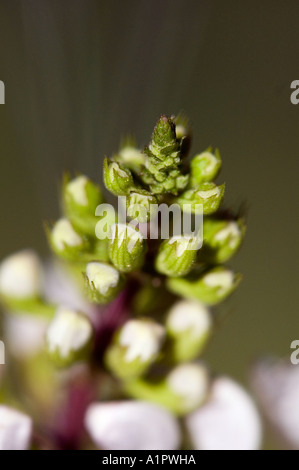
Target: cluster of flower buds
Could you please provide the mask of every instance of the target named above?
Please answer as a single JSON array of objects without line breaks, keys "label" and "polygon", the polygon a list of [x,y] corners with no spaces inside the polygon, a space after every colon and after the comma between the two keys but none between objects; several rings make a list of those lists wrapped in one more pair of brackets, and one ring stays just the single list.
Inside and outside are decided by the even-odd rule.
[{"label": "cluster of flower buds", "polygon": [[[216,393],[210,373],[201,356],[214,330],[214,313],[209,308],[225,300],[239,284],[241,277],[223,264],[230,260],[240,247],[245,233],[245,225],[242,216],[229,216],[220,210],[224,195],[225,186],[214,182],[221,168],[220,153],[210,148],[194,156],[188,164],[187,155],[190,145],[190,127],[185,118],[161,116],[157,123],[148,146],[142,152],[131,139],[125,140],[116,154],[104,160],[103,178],[106,189],[115,196],[126,200],[117,210],[105,203],[100,187],[85,176],[65,177],[62,186],[62,216],[53,224],[48,224],[46,230],[50,246],[61,262],[77,291],[71,302],[65,302],[65,293],[49,301],[41,285],[42,273],[38,259],[32,252],[26,251],[5,260],[0,267],[0,297],[7,311],[36,314],[47,319],[44,347],[47,352],[47,359],[60,368],[69,368],[82,361],[103,371],[101,382],[106,377],[109,382],[102,395],[107,402],[107,390],[111,390],[111,383],[120,388],[116,395],[124,398],[124,402],[107,405],[96,403],[90,406],[85,416],[85,425],[96,445],[111,449],[121,445],[118,435],[122,430],[116,426],[115,442],[105,438],[106,426],[114,426],[114,418],[138,409],[143,420],[156,418],[157,437],[147,445],[159,445],[160,421],[169,437],[165,448],[177,448],[179,444],[178,424],[174,417],[198,412]],[[182,215],[201,216],[203,220],[202,233],[175,233],[173,220],[167,220],[170,228],[168,238],[162,236],[159,204],[168,207],[175,204]],[[198,428],[196,415],[191,414],[188,424],[189,429]],[[77,308],[73,301],[79,291],[85,300]],[[156,229],[156,237],[149,236],[152,223]],[[22,425],[29,427],[29,422],[19,418]],[[140,435],[149,435],[141,426]],[[126,402],[127,397],[137,401]],[[146,448],[144,444],[138,444],[140,448]]]}]

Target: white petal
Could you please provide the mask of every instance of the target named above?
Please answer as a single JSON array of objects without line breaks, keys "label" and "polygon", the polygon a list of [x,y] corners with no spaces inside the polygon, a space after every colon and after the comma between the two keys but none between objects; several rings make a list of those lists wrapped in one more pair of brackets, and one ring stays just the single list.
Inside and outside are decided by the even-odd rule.
[{"label": "white petal", "polygon": [[169,330],[178,333],[190,330],[194,337],[200,337],[206,334],[210,331],[212,324],[212,318],[209,309],[205,305],[193,300],[181,300],[174,304],[168,313],[167,318],[167,326]]},{"label": "white petal", "polygon": [[46,340],[48,345],[49,351],[54,353],[57,349],[62,358],[66,358],[74,351],[78,351],[87,345],[92,336],[93,330],[90,322],[86,316],[77,312],[63,307],[59,307],[52,321],[51,322],[46,334]]},{"label": "white petal", "polygon": [[51,262],[46,266],[45,275],[45,282],[44,293],[45,297],[49,302],[65,306],[71,309],[77,310],[86,313],[91,317],[95,314],[95,308],[85,300],[83,293],[72,278],[71,276],[59,262]]},{"label": "white petal", "polygon": [[234,275],[232,271],[225,269],[209,273],[204,276],[203,281],[205,285],[212,288],[217,287],[219,288],[219,293],[223,293],[233,285],[234,279]]},{"label": "white petal", "polygon": [[253,374],[252,385],[262,409],[269,422],[275,430],[285,442],[288,448],[299,449],[299,370],[298,366],[294,365],[285,361],[266,361],[260,361],[255,368]]},{"label": "white petal", "polygon": [[121,402],[114,402],[102,404],[93,404],[88,408],[85,419],[85,425],[93,440],[98,447],[108,450],[173,450],[178,448],[180,443],[180,432],[178,424],[174,417],[164,409],[156,405],[150,403],[137,401],[125,401]]},{"label": "white petal", "polygon": [[186,422],[187,428],[195,449],[200,450],[254,450],[259,448],[261,437],[261,426],[259,417],[256,409],[250,397],[241,387],[231,380],[224,377],[220,377],[214,381],[211,391],[211,395],[206,404],[187,417]]},{"label": "white petal", "polygon": [[88,182],[88,178],[86,176],[82,175],[77,177],[73,180],[68,183],[66,189],[67,191],[72,197],[77,204],[83,206],[88,206],[88,199],[86,191],[86,186]]},{"label": "white petal", "polygon": [[205,399],[208,393],[209,381],[209,377],[208,372],[205,366],[201,364],[196,364],[189,363],[176,366],[169,374],[167,377],[167,384],[173,393],[174,393],[182,398],[185,408],[189,410],[199,406]]},{"label": "white petal", "polygon": [[83,244],[83,240],[81,236],[75,231],[72,225],[68,219],[63,218],[57,221],[53,227],[51,235],[53,243],[57,249],[62,251],[65,249],[65,245],[73,247],[79,246]]},{"label": "white petal", "polygon": [[119,341],[120,345],[126,347],[127,349],[125,356],[125,361],[130,362],[139,358],[140,360],[145,362],[155,357],[158,353],[165,334],[164,329],[161,325],[152,321],[134,320],[129,320],[121,329]]},{"label": "white petal", "polygon": [[23,414],[6,406],[0,406],[0,450],[27,450],[30,444],[31,437],[32,431],[32,423],[31,418]]},{"label": "white petal", "polygon": [[116,287],[119,281],[119,273],[116,269],[109,265],[105,263],[95,262],[89,262],[86,267],[86,274],[89,282],[94,284],[94,286],[101,294],[105,295],[110,288]]},{"label": "white petal", "polygon": [[49,321],[45,319],[23,313],[18,313],[16,314],[8,314],[4,316],[4,331],[5,343],[12,354],[17,357],[29,357],[33,355],[44,348],[44,336],[49,323]]},{"label": "white petal", "polygon": [[34,297],[39,294],[42,277],[42,268],[39,259],[33,250],[25,250],[20,252],[19,252],[12,255],[3,260],[0,266],[0,290],[2,294],[9,297],[24,298]]}]

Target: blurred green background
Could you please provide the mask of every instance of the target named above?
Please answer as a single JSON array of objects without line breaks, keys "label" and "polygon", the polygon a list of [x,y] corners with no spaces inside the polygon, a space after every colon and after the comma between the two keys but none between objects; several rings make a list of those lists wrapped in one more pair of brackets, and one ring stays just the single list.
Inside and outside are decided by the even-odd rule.
[{"label": "blurred green background", "polygon": [[48,251],[41,220],[56,219],[59,209],[57,194],[62,173],[65,169],[82,171],[99,180],[102,158],[116,150],[123,133],[134,132],[140,145],[147,143],[155,121],[162,112],[172,114],[184,110],[190,118],[194,129],[193,152],[203,150],[211,144],[220,148],[225,164],[219,180],[227,182],[227,203],[236,207],[244,201],[249,205],[248,233],[243,249],[234,261],[234,267],[244,273],[244,280],[238,291],[222,310],[231,314],[216,336],[207,355],[215,371],[226,373],[242,381],[246,379],[251,361],[260,354],[267,353],[289,356],[291,340],[299,338],[298,231],[299,109],[290,102],[290,84],[298,76],[299,31],[298,27],[299,3],[294,0],[281,1],[165,0],[63,0],[0,0],[0,78],[6,84],[6,104],[0,107],[0,215],[1,233],[0,258],[23,247],[33,247],[46,257]]}]

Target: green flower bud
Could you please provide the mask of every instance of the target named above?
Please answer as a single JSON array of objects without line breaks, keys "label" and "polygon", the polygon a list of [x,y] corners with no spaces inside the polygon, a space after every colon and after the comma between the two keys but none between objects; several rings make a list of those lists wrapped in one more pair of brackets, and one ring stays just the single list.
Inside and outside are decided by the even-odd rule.
[{"label": "green flower bud", "polygon": [[224,196],[225,184],[218,186],[213,183],[203,183],[195,189],[188,190],[183,193],[177,200],[177,202],[181,207],[183,211],[199,214],[209,215],[217,211],[219,208]]},{"label": "green flower bud", "polygon": [[103,204],[97,207],[96,214],[98,220],[96,225],[95,230],[96,237],[100,240],[104,240],[110,237],[111,230],[111,226],[118,222],[118,216],[115,211],[114,207],[109,204]]},{"label": "green flower bud", "polygon": [[201,254],[202,259],[213,264],[222,264],[229,260],[239,249],[244,237],[246,229],[242,218],[238,221],[222,220],[211,219],[207,218],[204,222],[203,230],[204,234],[204,245]]},{"label": "green flower bud", "polygon": [[113,341],[106,353],[105,360],[107,366],[114,374],[120,378],[127,380],[137,377],[145,373],[148,368],[157,358],[165,335],[163,326],[150,320],[144,319],[138,320],[130,320],[117,332]]},{"label": "green flower bud", "polygon": [[113,160],[123,165],[133,171],[139,173],[141,168],[145,163],[145,155],[140,149],[136,148],[135,140],[129,137],[124,140],[118,153],[113,156]]},{"label": "green flower bud", "polygon": [[109,241],[109,256],[111,261],[118,270],[122,272],[130,272],[140,267],[143,263],[145,250],[146,248],[145,241],[141,233],[136,229],[128,225],[122,224],[116,224],[111,227],[111,238]]},{"label": "green flower bud", "polygon": [[175,236],[170,239],[163,242],[160,247],[155,263],[156,270],[160,273],[169,276],[177,277],[185,275],[189,273],[193,265],[196,258],[197,252],[201,245],[199,241],[196,237],[188,236]]},{"label": "green flower bud", "polygon": [[189,175],[183,175],[179,168],[181,163],[180,146],[180,141],[176,138],[175,126],[174,122],[165,116],[162,116],[158,121],[153,133],[149,147],[145,148],[144,152],[146,156],[145,168],[142,174],[142,178],[144,183],[150,186],[151,192],[155,194],[171,193],[175,195],[187,186],[189,179]]},{"label": "green flower bud", "polygon": [[82,252],[88,248],[88,243],[74,228],[69,220],[63,218],[57,221],[54,225],[51,231],[48,231],[48,235],[52,249],[59,256],[63,258],[71,260],[75,260],[79,257]]},{"label": "green flower bud", "polygon": [[130,190],[134,188],[134,183],[132,175],[130,171],[123,166],[116,162],[112,162],[107,158],[105,158],[104,163],[104,183],[107,189],[113,194],[117,196],[124,196],[129,194]]},{"label": "green flower bud", "polygon": [[144,223],[148,222],[153,219],[156,215],[158,210],[158,202],[157,198],[146,191],[139,188],[138,190],[131,192],[126,201],[127,207],[127,215],[132,219],[140,223]]},{"label": "green flower bud", "polygon": [[75,229],[80,232],[89,235],[94,236],[96,222],[95,211],[98,205],[103,202],[103,197],[99,187],[85,176],[81,175],[72,180],[67,177],[64,182],[63,187],[63,205],[65,213],[72,223]]},{"label": "green flower bud", "polygon": [[88,317],[83,314],[64,308],[59,308],[46,333],[46,339],[47,351],[52,361],[59,367],[66,367],[70,366],[76,362],[87,360],[91,351],[93,340],[93,328]]},{"label": "green flower bud", "polygon": [[94,245],[93,248],[92,254],[90,256],[94,257],[93,258],[88,260],[89,261],[98,261],[105,262],[109,263],[108,244],[108,240],[97,240]]},{"label": "green flower bud", "polygon": [[80,175],[72,180],[66,179],[64,183],[63,191],[64,201],[67,211],[74,212],[82,215],[87,214],[94,214],[96,207],[103,201],[103,197],[101,193],[100,188],[84,175]]},{"label": "green flower bud", "polygon": [[181,279],[171,278],[167,280],[167,286],[170,291],[178,295],[188,298],[198,300],[208,305],[215,305],[225,300],[238,286],[241,280],[241,274],[235,274],[230,270],[223,267],[217,267],[209,270],[204,273],[195,281],[187,278]]},{"label": "green flower bud", "polygon": [[171,351],[173,358],[176,362],[186,362],[194,359],[201,354],[211,335],[212,329],[212,318],[210,313],[206,306],[196,301],[188,300],[182,300],[173,305],[168,314],[166,320],[166,328],[171,340]]},{"label": "green flower bud", "polygon": [[159,382],[150,382],[143,379],[138,379],[125,383],[126,392],[135,398],[154,402],[167,408],[173,413],[180,416],[184,415],[198,408],[204,402],[207,397],[209,389],[209,376],[206,367],[200,364],[181,364],[173,369],[166,377]]},{"label": "green flower bud", "polygon": [[190,182],[192,187],[197,187],[201,184],[205,182],[210,182],[214,180],[217,176],[221,168],[221,159],[220,154],[217,148],[214,154],[209,149],[202,153],[197,155],[192,159],[190,164],[191,174],[191,178]]},{"label": "green flower bud", "polygon": [[152,315],[160,310],[162,314],[163,308],[161,300],[168,302],[165,297],[165,291],[162,280],[158,276],[152,278],[150,277],[146,280],[144,280],[144,284],[139,288],[134,297],[131,308],[135,315],[138,317],[146,315]]},{"label": "green flower bud", "polygon": [[87,290],[87,294],[89,298],[92,302],[101,303],[105,303],[109,302],[115,298],[120,290],[122,286],[122,280],[118,271],[113,267],[107,264],[98,262],[89,262],[86,267],[86,271],[84,275],[86,283]]}]

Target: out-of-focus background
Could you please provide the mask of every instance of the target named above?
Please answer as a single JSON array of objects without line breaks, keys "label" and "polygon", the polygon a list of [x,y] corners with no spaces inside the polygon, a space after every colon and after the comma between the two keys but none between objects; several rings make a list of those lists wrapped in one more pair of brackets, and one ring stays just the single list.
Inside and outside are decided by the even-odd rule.
[{"label": "out-of-focus background", "polygon": [[46,257],[48,252],[41,221],[58,218],[58,188],[64,169],[82,171],[99,181],[102,158],[116,150],[123,134],[134,132],[140,145],[147,143],[155,121],[161,113],[172,114],[183,110],[191,119],[194,132],[192,153],[203,150],[211,144],[220,148],[224,163],[220,179],[227,184],[226,203],[235,207],[245,201],[249,208],[248,231],[245,245],[232,265],[244,274],[244,281],[238,291],[223,309],[231,313],[210,347],[207,356],[214,369],[245,381],[251,361],[261,353],[289,356],[291,341],[299,338],[298,187],[299,165],[299,108],[290,103],[290,83],[298,78],[299,31],[298,26],[299,4],[297,0],[240,2],[227,0],[117,0],[0,0],[0,79],[6,84],[6,104],[0,107],[0,258],[23,247],[33,247]]}]

